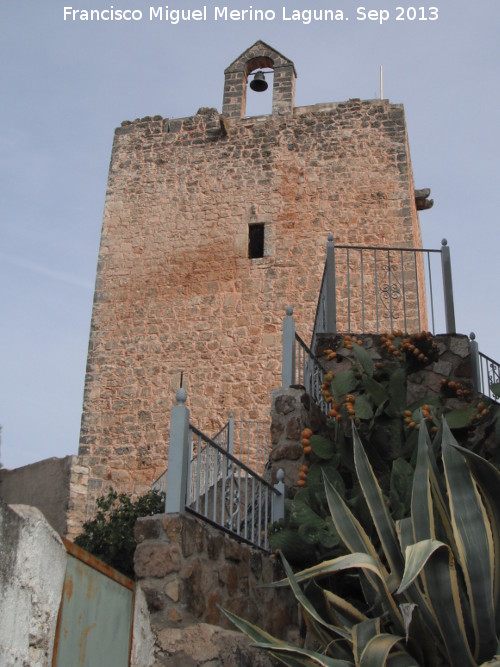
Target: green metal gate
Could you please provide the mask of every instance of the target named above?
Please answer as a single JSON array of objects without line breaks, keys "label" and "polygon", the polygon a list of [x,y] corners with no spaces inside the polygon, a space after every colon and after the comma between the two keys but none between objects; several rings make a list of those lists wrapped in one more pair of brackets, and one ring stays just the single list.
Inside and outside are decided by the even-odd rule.
[{"label": "green metal gate", "polygon": [[129,667],[132,636],[133,616],[135,586],[134,582],[67,540],[63,538],[68,554],[65,578],[57,625],[52,667]]}]

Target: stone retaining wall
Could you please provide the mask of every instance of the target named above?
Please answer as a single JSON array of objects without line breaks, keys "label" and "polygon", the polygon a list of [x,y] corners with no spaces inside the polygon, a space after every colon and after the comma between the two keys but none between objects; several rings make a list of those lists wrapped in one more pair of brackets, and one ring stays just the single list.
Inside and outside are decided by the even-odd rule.
[{"label": "stone retaining wall", "polygon": [[[137,521],[135,533],[138,544],[135,555],[135,570],[139,583],[147,598],[153,629],[159,637],[164,628],[185,628],[197,623],[204,623],[234,629],[219,609],[225,608],[276,635],[282,637],[296,622],[297,606],[289,589],[265,589],[259,587],[283,577],[280,564],[267,553],[240,542],[214,527],[189,514],[170,514],[141,518]],[[161,637],[157,648],[161,651]]]}]

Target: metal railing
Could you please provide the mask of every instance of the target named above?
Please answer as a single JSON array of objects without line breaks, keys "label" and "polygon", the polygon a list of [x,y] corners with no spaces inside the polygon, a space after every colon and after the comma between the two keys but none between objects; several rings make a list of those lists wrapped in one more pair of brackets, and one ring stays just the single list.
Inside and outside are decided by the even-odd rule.
[{"label": "metal railing", "polygon": [[[231,413],[228,421],[211,439],[226,451],[235,456],[260,475],[264,473],[267,464],[269,460],[270,448],[270,423],[263,420],[235,420]],[[152,488],[166,493],[167,472],[166,470],[152,483]],[[195,465],[196,451],[192,447],[191,454],[191,464]]]},{"label": "metal railing", "polygon": [[[436,333],[438,317],[445,322],[441,329],[448,333],[455,333],[455,323],[450,251],[445,238],[440,249],[369,246],[358,246],[334,245],[333,236],[329,234],[325,266],[318,301],[311,345],[314,351],[317,333],[381,333],[398,329],[411,333],[430,328],[432,333]],[[438,298],[435,288],[438,281],[437,273],[441,273],[442,297]],[[441,270],[435,263],[438,258]]]},{"label": "metal railing", "polygon": [[283,474],[276,485],[272,485],[221,445],[201,432],[189,422],[189,411],[185,405],[187,394],[182,388],[176,395],[178,405],[172,409],[170,429],[169,462],[167,474],[165,513],[189,511],[237,537],[263,549],[268,549],[268,524],[284,517],[284,495]]},{"label": "metal railing", "polygon": [[275,498],[281,496],[281,492],[261,477],[252,469],[190,424],[190,435],[197,455],[192,459],[188,474],[188,484],[186,500],[186,508],[202,518],[240,538],[266,550],[269,548],[267,526],[274,520],[273,509]]},{"label": "metal railing", "polygon": [[327,412],[328,408],[322,393],[322,387],[325,375],[327,371],[300,336],[296,333],[292,307],[286,309],[287,316],[283,321],[283,345],[282,368],[282,387],[298,386],[303,387],[322,411]]},{"label": "metal railing", "polygon": [[[472,331],[469,336],[470,340],[472,375],[476,391],[498,403],[500,400],[498,396],[498,391],[500,388],[500,364],[480,351],[477,343],[475,334]],[[491,388],[495,386],[496,392]]]}]

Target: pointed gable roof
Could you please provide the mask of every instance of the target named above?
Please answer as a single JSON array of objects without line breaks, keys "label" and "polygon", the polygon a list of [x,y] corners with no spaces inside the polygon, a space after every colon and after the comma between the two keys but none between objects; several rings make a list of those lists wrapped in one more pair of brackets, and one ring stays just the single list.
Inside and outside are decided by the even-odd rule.
[{"label": "pointed gable roof", "polygon": [[297,76],[295,69],[294,63],[272,47],[261,40],[258,40],[250,47],[242,53],[226,68],[225,73],[240,71],[246,67],[247,63],[251,60],[259,58],[265,58],[271,60],[274,68],[285,66],[292,66],[295,77]]}]

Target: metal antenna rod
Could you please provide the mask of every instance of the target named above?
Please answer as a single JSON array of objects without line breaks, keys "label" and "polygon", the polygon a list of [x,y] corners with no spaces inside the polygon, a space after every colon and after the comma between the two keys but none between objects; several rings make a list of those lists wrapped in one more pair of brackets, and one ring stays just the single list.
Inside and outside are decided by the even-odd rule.
[{"label": "metal antenna rod", "polygon": [[380,65],[380,98],[382,101],[383,97],[383,67],[384,66]]}]

